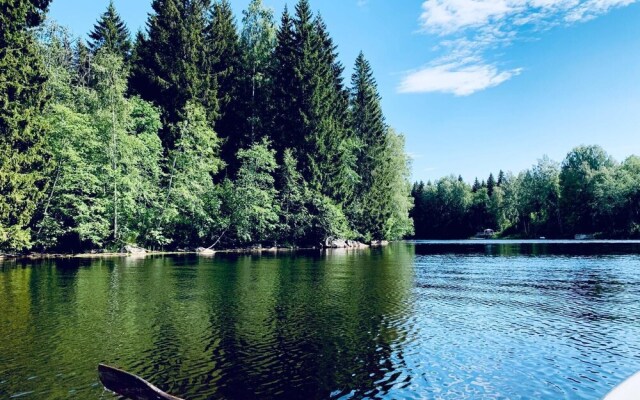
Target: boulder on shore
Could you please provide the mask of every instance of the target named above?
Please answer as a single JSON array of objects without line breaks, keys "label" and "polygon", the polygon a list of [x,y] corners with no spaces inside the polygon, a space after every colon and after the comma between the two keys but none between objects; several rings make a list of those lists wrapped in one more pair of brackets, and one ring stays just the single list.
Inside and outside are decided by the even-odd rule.
[{"label": "boulder on shore", "polygon": [[357,241],[341,239],[337,238],[330,237],[325,239],[323,246],[325,248],[343,249],[352,248],[365,248],[369,246]]},{"label": "boulder on shore", "polygon": [[387,246],[389,243],[388,241],[384,240],[372,240],[370,244],[373,247]]},{"label": "boulder on shore", "polygon": [[132,245],[125,245],[124,250],[127,254],[136,255],[142,255],[147,253],[146,249]]},{"label": "boulder on shore", "polygon": [[196,252],[200,255],[211,255],[215,254],[215,251],[213,249],[200,247],[196,249]]}]

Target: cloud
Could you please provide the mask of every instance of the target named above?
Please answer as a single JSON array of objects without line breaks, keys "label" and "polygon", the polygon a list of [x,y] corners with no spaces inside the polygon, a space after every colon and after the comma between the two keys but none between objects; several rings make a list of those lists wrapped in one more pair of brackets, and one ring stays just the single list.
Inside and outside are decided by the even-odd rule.
[{"label": "cloud", "polygon": [[369,0],[357,0],[357,3],[356,3],[358,7],[362,7],[366,6],[369,2]]},{"label": "cloud", "polygon": [[422,32],[438,38],[438,44],[432,51],[437,54],[425,67],[406,73],[398,88],[400,93],[441,92],[463,96],[496,86],[520,74],[523,68],[506,67],[506,63],[500,60],[505,49],[515,42],[524,38],[536,37],[540,32],[559,26],[565,26],[590,20],[606,13],[615,8],[627,6],[640,0],[425,0],[422,5],[422,12],[419,19]]},{"label": "cloud", "polygon": [[460,65],[452,63],[429,67],[425,67],[406,76],[401,83],[399,89],[399,93],[409,93],[432,92],[452,93],[458,96],[464,96],[469,95],[477,91],[496,86],[519,74],[522,70],[516,69],[504,71],[499,71],[496,66],[485,64],[476,64]]}]

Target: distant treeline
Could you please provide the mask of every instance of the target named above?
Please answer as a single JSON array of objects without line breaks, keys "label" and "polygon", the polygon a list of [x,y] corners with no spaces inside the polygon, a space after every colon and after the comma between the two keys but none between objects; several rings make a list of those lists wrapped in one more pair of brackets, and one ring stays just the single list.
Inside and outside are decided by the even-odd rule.
[{"label": "distant treeline", "polygon": [[461,177],[446,177],[434,182],[415,182],[412,192],[416,205],[411,214],[415,222],[415,238],[467,238],[484,229],[492,229],[506,236],[529,238],[547,237],[552,238],[572,237],[577,234],[593,234],[605,238],[640,238],[640,158],[633,155],[620,164],[598,146],[581,146],[572,150],[560,165],[545,157],[531,168],[516,175],[500,172],[496,179],[492,173],[486,181],[479,182],[477,178],[473,185],[466,184]]},{"label": "distant treeline", "polygon": [[262,243],[272,245],[315,245],[328,236],[366,240],[400,238],[412,233],[409,161],[404,149],[404,139],[386,124],[371,66],[362,54],[358,55],[349,87],[343,81],[344,70],[322,17],[313,14],[307,0],[300,0],[291,14],[286,8],[278,25],[260,0],[252,0],[238,29],[228,0],[154,0],[145,32],[138,32],[133,41],[112,3],[97,22],[86,43],[70,36],[65,28],[44,21],[49,0],[13,0],[3,6],[0,21],[0,252],[30,249],[76,251],[136,244],[151,248],[189,248],[212,245],[233,246]]}]

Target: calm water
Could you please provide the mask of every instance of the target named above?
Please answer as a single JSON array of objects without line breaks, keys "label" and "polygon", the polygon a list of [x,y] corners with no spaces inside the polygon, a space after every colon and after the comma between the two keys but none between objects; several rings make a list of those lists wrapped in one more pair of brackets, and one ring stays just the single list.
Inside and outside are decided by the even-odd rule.
[{"label": "calm water", "polygon": [[145,377],[167,391],[188,399],[317,398],[551,399],[597,399],[640,367],[640,245],[631,243],[503,243],[479,241],[473,242],[425,242],[396,244],[385,249],[272,256],[165,257],[140,259],[72,260],[31,263],[5,262],[0,268],[0,398],[49,399],[115,399],[97,383],[96,365],[100,362],[113,364]]}]

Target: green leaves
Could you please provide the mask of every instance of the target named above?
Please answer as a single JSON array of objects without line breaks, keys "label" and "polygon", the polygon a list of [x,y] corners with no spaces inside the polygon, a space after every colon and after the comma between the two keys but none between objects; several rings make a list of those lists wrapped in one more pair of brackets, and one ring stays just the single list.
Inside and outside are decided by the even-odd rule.
[{"label": "green leaves", "polygon": [[94,54],[101,50],[114,54],[116,54],[125,60],[129,59],[131,48],[131,41],[129,31],[124,22],[118,14],[112,1],[110,1],[107,9],[95,25],[92,31],[89,35],[89,47]]},{"label": "green leaves", "polygon": [[0,251],[9,250],[21,250],[30,247],[31,235],[29,224],[38,203],[42,199],[46,183],[44,176],[50,168],[49,156],[44,145],[46,129],[40,116],[47,100],[47,95],[44,89],[46,80],[45,70],[32,33],[29,29],[40,23],[49,1],[16,0],[8,2],[3,2],[0,14],[0,94]]},{"label": "green leaves", "polygon": [[126,243],[152,247],[190,248],[219,243],[228,246],[253,244],[316,245],[327,237],[395,239],[411,232],[408,161],[402,137],[387,128],[370,66],[362,55],[357,59],[351,92],[344,86],[337,50],[322,18],[313,15],[308,1],[301,0],[292,19],[285,10],[280,29],[276,30],[271,11],[258,0],[251,1],[239,34],[229,1],[153,0],[146,33],[138,33],[131,51],[128,31],[111,3],[93,28],[88,47],[52,23],[39,31],[39,47],[25,30],[35,24],[44,10],[24,1],[13,2],[0,38],[14,45],[0,47],[1,128],[0,147],[0,239],[5,248],[28,248],[32,229],[38,248],[80,251],[96,248],[118,249]]}]

